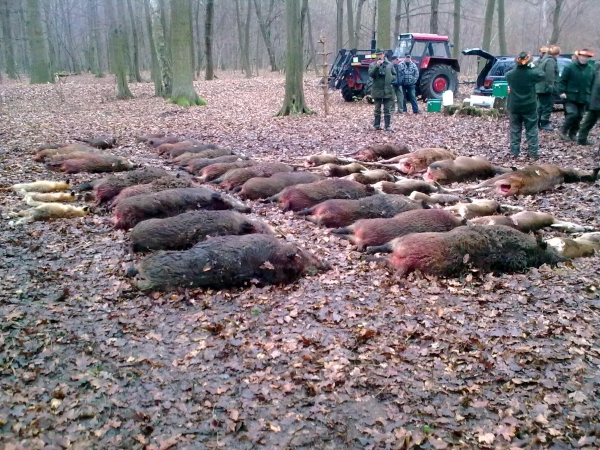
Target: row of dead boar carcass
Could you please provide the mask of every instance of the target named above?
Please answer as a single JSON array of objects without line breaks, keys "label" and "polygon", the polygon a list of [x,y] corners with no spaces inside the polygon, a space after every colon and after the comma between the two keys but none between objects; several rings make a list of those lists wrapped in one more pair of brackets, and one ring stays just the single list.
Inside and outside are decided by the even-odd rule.
[{"label": "row of dead boar carcass", "polygon": [[[549,214],[519,210],[491,199],[460,200],[459,193],[493,189],[502,196],[536,194],[562,183],[597,180],[598,169],[587,172],[547,165],[530,166],[520,169],[497,167],[480,157],[457,157],[445,149],[427,148],[409,152],[406,146],[384,145],[371,146],[351,155],[341,156],[326,154],[308,156],[301,171],[296,164],[257,161],[218,146],[188,139],[152,135],[140,138],[166,159],[166,163],[184,169],[175,175],[161,167],[140,168],[119,176],[112,175],[80,186],[80,190],[93,189],[97,205],[106,205],[113,210],[111,221],[115,229],[130,229],[132,251],[168,250],[147,256],[129,271],[141,289],[168,290],[180,287],[227,287],[255,280],[261,283],[288,283],[305,274],[328,269],[329,265],[294,244],[277,239],[268,224],[244,216],[251,208],[231,195],[197,184],[211,183],[238,195],[242,199],[276,203],[317,224],[333,228],[333,233],[346,238],[360,249],[372,253],[393,253],[387,261],[403,276],[417,269],[432,275],[455,276],[471,269],[486,271],[511,272],[593,254],[600,246],[600,233],[587,233],[576,239],[555,238],[544,241],[528,234],[549,226],[576,233],[586,231],[585,227],[556,219]],[[480,184],[452,190],[442,187],[448,183],[485,180]],[[43,148],[34,158],[40,161],[62,155]],[[58,183],[48,190],[68,190],[68,185]],[[84,159],[79,150],[69,149],[63,156],[74,153]],[[48,160],[50,165],[78,159]],[[52,209],[46,202],[32,209]],[[27,190],[26,185],[14,185],[13,190]],[[422,173],[422,179],[405,177]],[[60,212],[56,217],[73,217]]]}]

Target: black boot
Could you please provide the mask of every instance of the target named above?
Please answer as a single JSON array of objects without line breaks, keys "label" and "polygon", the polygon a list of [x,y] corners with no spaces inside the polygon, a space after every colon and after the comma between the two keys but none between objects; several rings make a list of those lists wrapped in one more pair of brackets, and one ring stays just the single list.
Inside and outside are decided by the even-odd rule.
[{"label": "black boot", "polygon": [[393,127],[390,125],[391,117],[391,116],[384,116],[385,131],[394,131]]},{"label": "black boot", "polygon": [[548,131],[550,132],[554,131],[554,129],[550,124],[548,121],[540,121],[540,125],[539,128],[544,131]]},{"label": "black boot", "polygon": [[374,129],[376,130],[380,130],[381,128],[381,116],[375,116],[374,125]]}]

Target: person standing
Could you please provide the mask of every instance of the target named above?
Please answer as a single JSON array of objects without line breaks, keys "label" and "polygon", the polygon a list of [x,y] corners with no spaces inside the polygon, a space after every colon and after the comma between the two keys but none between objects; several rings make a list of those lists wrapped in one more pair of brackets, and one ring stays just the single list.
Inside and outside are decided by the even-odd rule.
[{"label": "person standing", "polygon": [[558,90],[562,98],[566,98],[565,107],[564,105],[566,116],[560,131],[560,138],[566,141],[575,141],[586,106],[589,101],[593,74],[594,70],[592,66],[587,63],[594,54],[586,49],[577,52],[577,61],[572,63],[565,67],[560,78],[559,88]]},{"label": "person standing", "polygon": [[560,48],[556,46],[551,46],[546,54],[537,61],[537,67],[545,73],[545,79],[536,84],[538,122],[538,126],[541,130],[548,131],[553,131],[554,129],[550,124],[551,113],[554,105],[554,95],[556,91],[556,87],[558,76],[558,67],[557,58],[560,53]]},{"label": "person standing", "polygon": [[384,123],[385,131],[393,131],[391,124],[391,109],[393,106],[393,97],[394,91],[391,83],[396,79],[396,72],[392,64],[387,60],[383,51],[377,49],[376,53],[377,57],[377,61],[371,64],[369,70],[369,75],[373,80],[371,91],[371,95],[375,102],[375,109],[374,130],[381,130],[381,108],[383,104]]},{"label": "person standing", "polygon": [[419,76],[419,70],[416,64],[411,59],[410,54],[406,54],[404,60],[400,65],[400,69],[402,73],[402,85],[405,97],[402,111],[407,112],[407,103],[410,102],[412,107],[413,114],[419,114],[418,106],[416,98],[416,86]]},{"label": "person standing", "polygon": [[[401,114],[405,108],[404,107],[404,95],[402,87],[402,74],[400,68],[400,59],[397,55],[392,58],[392,62],[394,65],[394,69],[396,72],[396,80],[392,84],[394,91],[394,97],[396,101],[396,109],[398,114]],[[393,104],[391,109],[394,109]]]},{"label": "person standing", "polygon": [[545,46],[543,46],[539,48],[539,57],[540,59],[544,57],[548,52],[549,51],[549,47]]},{"label": "person standing", "polygon": [[600,63],[596,62],[595,69],[593,73],[592,82],[590,101],[589,100],[588,110],[585,115],[580,129],[577,141],[579,145],[591,145],[595,144],[587,139],[590,131],[600,118]]},{"label": "person standing", "polygon": [[531,56],[525,52],[521,52],[516,59],[516,67],[508,72],[506,76],[510,91],[508,98],[507,107],[509,112],[510,126],[510,150],[513,157],[519,156],[520,152],[522,129],[525,128],[525,131],[529,154],[534,160],[538,158],[539,141],[537,120],[535,85],[544,79],[544,73],[538,68],[531,63]]}]

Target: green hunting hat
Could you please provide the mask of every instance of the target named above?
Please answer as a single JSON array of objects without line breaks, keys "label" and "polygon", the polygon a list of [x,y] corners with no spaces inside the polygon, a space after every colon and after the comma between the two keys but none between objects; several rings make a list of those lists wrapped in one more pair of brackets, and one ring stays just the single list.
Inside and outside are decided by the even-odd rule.
[{"label": "green hunting hat", "polygon": [[375,50],[375,54],[382,54],[385,52],[379,48],[378,48]]}]

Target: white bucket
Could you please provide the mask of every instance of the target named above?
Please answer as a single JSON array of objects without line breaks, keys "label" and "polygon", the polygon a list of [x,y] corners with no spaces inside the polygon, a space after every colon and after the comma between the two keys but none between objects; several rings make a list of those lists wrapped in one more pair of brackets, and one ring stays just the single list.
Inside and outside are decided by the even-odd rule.
[{"label": "white bucket", "polygon": [[449,90],[447,90],[443,92],[442,97],[442,105],[445,106],[449,106],[453,105],[454,102],[453,97],[453,91]]}]

